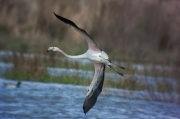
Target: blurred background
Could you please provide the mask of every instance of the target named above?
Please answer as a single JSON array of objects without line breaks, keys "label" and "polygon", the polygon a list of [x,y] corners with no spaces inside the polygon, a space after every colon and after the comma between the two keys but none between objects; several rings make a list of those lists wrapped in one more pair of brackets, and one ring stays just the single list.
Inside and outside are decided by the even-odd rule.
[{"label": "blurred background", "polygon": [[[109,55],[110,59],[125,67],[125,71],[119,70],[125,74],[125,76],[121,77],[113,72],[109,69],[106,69],[106,75],[104,85],[105,90],[102,94],[115,94],[114,91],[110,91],[111,88],[121,90],[121,92],[116,94],[123,98],[127,98],[171,102],[174,104],[179,104],[180,100],[180,72],[180,34],[180,1],[176,0],[101,0],[93,0],[89,1],[81,0],[78,1],[74,0],[55,0],[51,1],[43,0],[15,0],[11,1],[5,0],[0,0],[0,70],[1,82],[7,82],[7,79],[18,81],[23,81],[38,82],[56,83],[67,84],[84,85],[88,86],[93,78],[94,66],[91,62],[82,60],[79,61],[66,59],[61,53],[48,53],[46,52],[49,46],[57,46],[68,54],[73,55],[85,53],[88,47],[86,42],[80,34],[65,24],[60,21],[54,16],[53,12],[71,20],[87,32],[91,36],[101,49]],[[137,91],[135,97],[131,91]]]}]

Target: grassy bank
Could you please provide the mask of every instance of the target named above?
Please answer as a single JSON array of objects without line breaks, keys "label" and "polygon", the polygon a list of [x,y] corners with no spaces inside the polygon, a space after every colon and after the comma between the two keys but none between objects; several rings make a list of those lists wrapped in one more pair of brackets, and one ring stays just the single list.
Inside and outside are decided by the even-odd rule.
[{"label": "grassy bank", "polygon": [[[81,65],[77,63],[68,62],[66,61],[64,62],[52,57],[51,58],[45,57],[44,58],[35,56],[30,58],[26,57],[22,54],[17,55],[15,52],[11,58],[0,59],[5,62],[11,62],[15,65],[14,66],[12,70],[6,72],[5,77],[8,78],[16,80],[37,81],[37,82],[58,83],[68,84],[81,85],[85,85],[89,86],[92,79],[87,78],[83,78],[77,75],[73,76],[61,75],[63,76],[53,76],[48,74],[46,67],[50,66],[52,67],[54,66],[63,68],[71,68],[87,70],[94,71],[94,67],[93,64],[83,65]],[[105,87],[109,87],[122,89],[131,90],[143,90],[153,92],[166,92],[170,93],[173,92],[180,93],[180,88],[178,87],[175,88],[168,82],[164,80],[163,82],[156,82],[156,85],[149,85],[143,81],[141,80],[136,80],[133,76],[139,74],[146,77],[146,75],[149,76],[149,75],[154,73],[155,76],[166,77],[171,75],[171,73],[167,73],[163,72],[159,73],[156,71],[136,71],[136,69],[133,69],[127,66],[125,71],[122,71],[126,74],[128,74],[132,75],[132,77],[125,77],[121,79],[109,79],[105,77],[104,86]],[[107,68],[105,73],[109,72],[109,73],[113,71]],[[179,84],[180,83],[177,78],[177,83]],[[142,79],[146,81],[146,78]]]},{"label": "grassy bank", "polygon": [[[38,74],[39,73],[33,73],[17,70],[12,70],[8,72],[7,72],[5,76],[7,78],[13,79],[16,80],[36,81],[39,82],[56,83],[70,84],[81,85],[86,85],[88,86],[92,80],[93,79],[84,78],[77,76],[51,76],[44,72],[43,74],[42,72]],[[105,87],[110,87],[123,89],[132,90],[145,90],[146,88],[146,86],[142,84],[137,83],[135,80],[114,80],[108,79],[108,81],[105,77],[104,86]]]},{"label": "grassy bank", "polygon": [[[7,78],[16,80],[27,81],[33,81],[50,83],[54,83],[69,84],[80,85],[84,85],[89,86],[92,79],[87,78],[83,78],[77,75],[78,76],[70,76],[66,75],[60,76],[52,76],[43,71],[38,73],[27,72],[23,70],[15,70],[13,69],[5,74],[4,76]],[[174,91],[174,89],[171,84],[167,83],[169,82],[164,82],[158,83],[155,85],[149,85],[146,83],[139,81],[136,80],[132,78],[127,79],[125,78],[117,80],[109,79],[105,78],[104,85],[104,87],[108,87],[121,89],[130,90],[141,90],[153,92],[162,92],[171,93],[175,92],[179,94],[180,93],[180,89],[178,86]]]},{"label": "grassy bank", "polygon": [[[93,63],[88,64],[84,64],[76,62],[71,62],[71,60],[67,60],[63,55],[57,52],[53,52],[37,55],[39,54],[26,54],[18,52],[19,53],[14,52],[10,52],[13,53],[9,56],[8,57],[8,53],[6,57],[0,57],[0,61],[8,63],[11,63],[15,64],[16,67],[23,68],[30,67],[29,71],[32,67],[32,71],[35,71],[33,70],[36,66],[36,69],[38,69],[38,67],[57,67],[71,69],[71,68],[79,70],[85,70],[94,71],[94,67]],[[178,73],[180,70],[178,67],[168,66],[169,65],[164,65],[144,64],[143,63],[137,64],[130,62],[123,63],[121,62],[115,62],[118,64],[125,67],[126,69],[127,70],[116,69],[125,74],[133,75],[137,75],[150,76],[156,77],[169,78],[180,79],[180,74]],[[113,73],[114,73],[112,69],[106,68],[106,72]],[[84,60],[80,60],[78,61],[82,61]]]}]

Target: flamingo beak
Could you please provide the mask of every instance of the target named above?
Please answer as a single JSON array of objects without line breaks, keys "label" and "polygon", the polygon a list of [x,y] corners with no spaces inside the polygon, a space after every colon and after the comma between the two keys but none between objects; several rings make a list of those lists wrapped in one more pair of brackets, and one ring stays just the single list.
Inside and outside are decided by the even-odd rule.
[{"label": "flamingo beak", "polygon": [[49,47],[47,51],[48,52],[53,51],[54,47]]}]

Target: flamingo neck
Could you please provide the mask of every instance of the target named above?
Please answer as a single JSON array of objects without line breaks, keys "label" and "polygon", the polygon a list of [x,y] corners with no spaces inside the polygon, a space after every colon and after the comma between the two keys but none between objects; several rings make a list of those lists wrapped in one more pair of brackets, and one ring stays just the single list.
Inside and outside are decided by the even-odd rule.
[{"label": "flamingo neck", "polygon": [[66,54],[65,52],[59,49],[57,50],[60,52],[65,56],[72,59],[86,59],[87,57],[86,53],[85,53],[81,55],[74,56]]}]

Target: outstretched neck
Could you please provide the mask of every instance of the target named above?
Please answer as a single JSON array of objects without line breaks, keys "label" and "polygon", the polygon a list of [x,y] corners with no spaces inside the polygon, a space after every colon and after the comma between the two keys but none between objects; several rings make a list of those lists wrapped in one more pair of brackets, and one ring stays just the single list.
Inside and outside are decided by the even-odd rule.
[{"label": "outstretched neck", "polygon": [[87,57],[86,53],[85,53],[81,55],[74,56],[66,54],[65,52],[59,49],[56,50],[62,53],[62,54],[69,58],[74,59],[86,59]]}]

